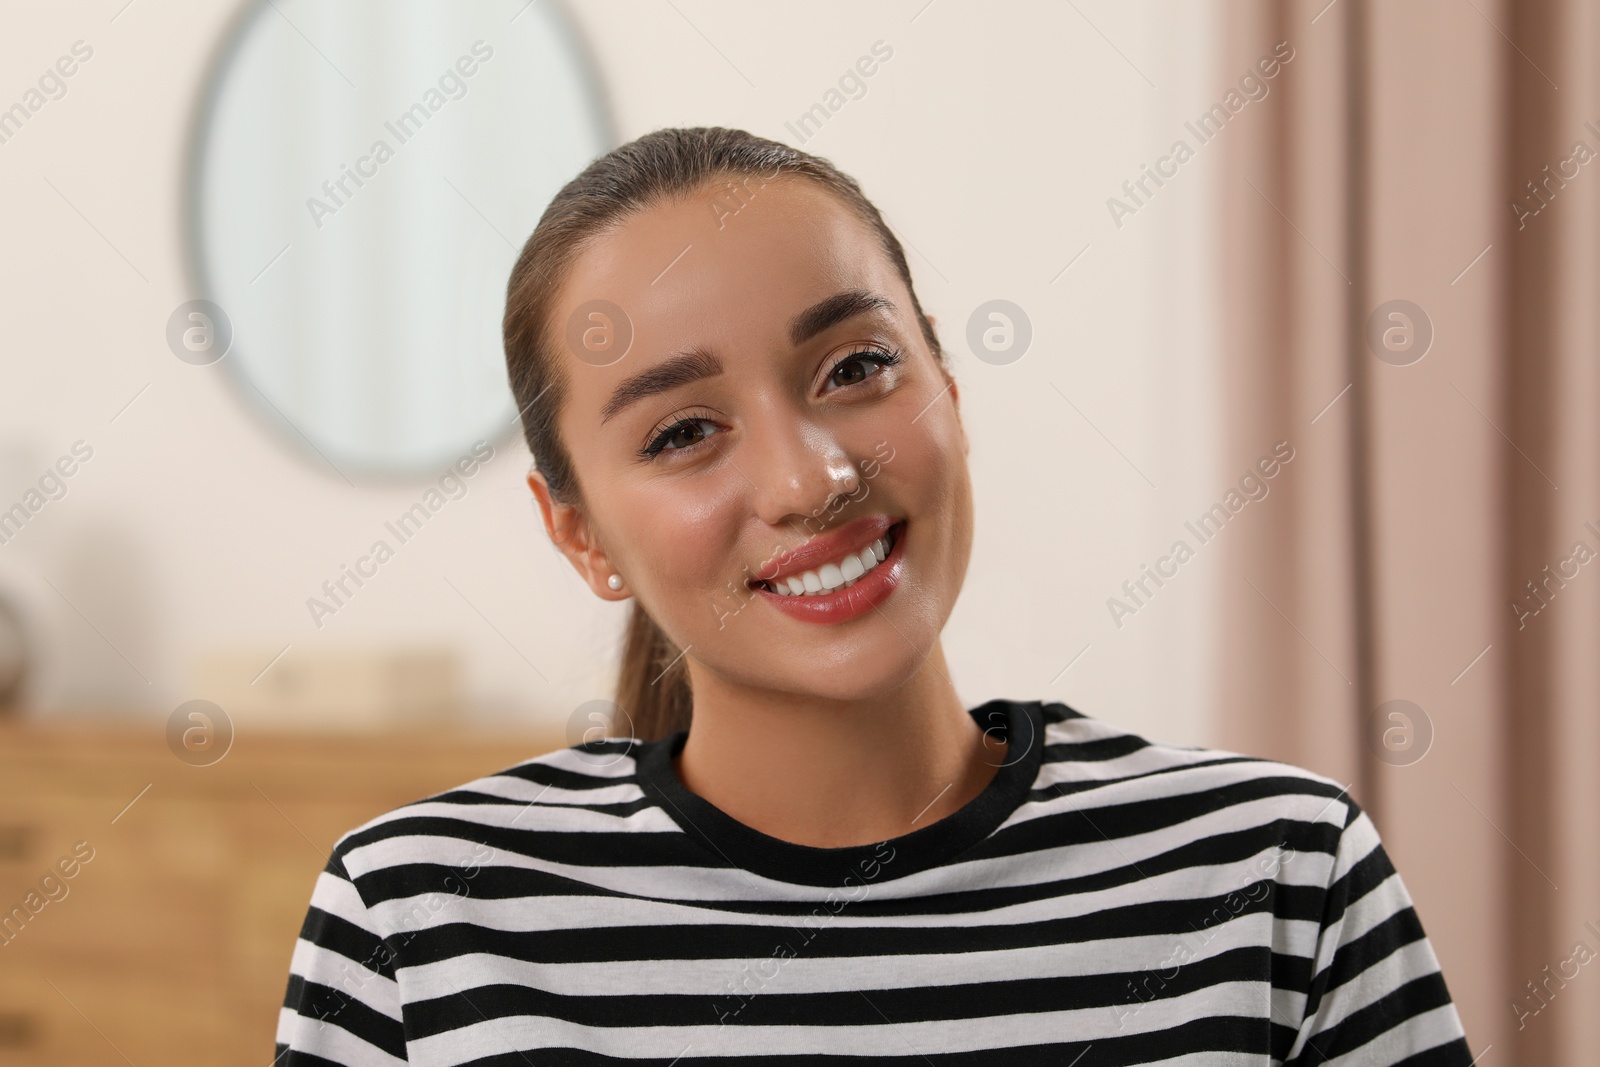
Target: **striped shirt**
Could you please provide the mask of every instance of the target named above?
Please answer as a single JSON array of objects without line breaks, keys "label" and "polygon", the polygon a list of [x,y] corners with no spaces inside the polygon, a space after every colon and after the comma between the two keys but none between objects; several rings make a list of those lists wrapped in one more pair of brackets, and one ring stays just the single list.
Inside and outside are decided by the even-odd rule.
[{"label": "striped shirt", "polygon": [[782,841],[743,825],[682,786],[671,763],[687,732],[657,740],[613,739],[561,749],[382,815],[342,836],[315,885],[293,956],[276,1038],[279,1065],[492,1065],[876,1062],[914,1064],[1470,1064],[1467,1042],[1431,945],[1370,820],[1334,781],[1293,766],[1210,749],[1153,743],[1055,702],[994,700],[970,710],[979,725],[1008,741],[1004,763],[979,795],[943,820],[876,844],[823,849]]}]

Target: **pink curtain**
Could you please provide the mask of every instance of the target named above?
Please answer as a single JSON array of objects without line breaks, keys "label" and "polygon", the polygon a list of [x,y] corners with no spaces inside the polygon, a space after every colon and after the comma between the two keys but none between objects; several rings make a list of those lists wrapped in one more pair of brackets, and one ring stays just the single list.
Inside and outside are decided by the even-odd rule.
[{"label": "pink curtain", "polygon": [[1404,4],[1249,1],[1227,7],[1218,77],[1233,84],[1283,41],[1295,50],[1265,100],[1234,115],[1220,133],[1219,214],[1225,470],[1244,469],[1282,440],[1296,450],[1261,506],[1243,512],[1223,530],[1219,680],[1223,746],[1297,763],[1338,779],[1373,816],[1412,893],[1482,1065],[1600,1063],[1600,608],[1600,9],[1582,0],[1420,0]]}]

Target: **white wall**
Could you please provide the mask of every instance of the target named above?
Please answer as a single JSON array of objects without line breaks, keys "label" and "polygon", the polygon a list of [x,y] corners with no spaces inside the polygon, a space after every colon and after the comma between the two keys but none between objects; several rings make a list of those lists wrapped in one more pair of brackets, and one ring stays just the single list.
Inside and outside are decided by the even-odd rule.
[{"label": "white wall", "polygon": [[[1104,202],[1181,135],[1181,122],[1218,98],[1229,75],[1209,66],[1215,12],[1183,6],[945,1],[874,4],[602,1],[577,9],[624,139],[663,125],[736,125],[795,144],[786,127],[880,38],[894,56],[805,146],[855,174],[908,244],[920,296],[954,357],[969,426],[979,513],[974,561],[945,642],[964,699],[1049,697],[1166,740],[1204,744],[1212,712],[1206,674],[1211,561],[1200,557],[1118,630],[1104,603],[1232,480],[1212,464],[1209,190],[1217,162],[1202,149],[1138,214],[1114,226]],[[238,644],[300,653],[355,644],[444,641],[461,649],[474,716],[563,723],[576,704],[609,693],[622,610],[595,601],[546,542],[522,479],[530,460],[518,439],[497,441],[497,459],[324,628],[314,629],[304,602],[416,498],[425,484],[356,491],[267,432],[217,371],[175,360],[163,340],[167,317],[189,292],[178,220],[185,141],[206,64],[234,8],[196,0],[9,7],[0,36],[0,103],[7,104],[80,38],[95,54],[0,153],[6,239],[0,246],[0,507],[80,438],[95,452],[15,541],[0,547],[0,585],[29,591],[62,635],[47,697],[54,707],[114,706],[161,715],[190,697],[189,668],[197,649]],[[1034,324],[1033,348],[1019,363],[992,367],[967,351],[964,325],[977,304],[999,296],[1023,306]]]}]

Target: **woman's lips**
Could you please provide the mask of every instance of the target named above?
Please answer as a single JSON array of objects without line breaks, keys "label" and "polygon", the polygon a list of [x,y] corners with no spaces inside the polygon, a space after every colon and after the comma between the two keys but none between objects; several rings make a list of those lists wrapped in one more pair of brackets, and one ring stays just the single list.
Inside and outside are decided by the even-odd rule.
[{"label": "woman's lips", "polygon": [[841,623],[858,617],[875,608],[890,596],[903,577],[907,523],[903,519],[889,528],[890,548],[882,561],[848,585],[826,593],[794,595],[782,595],[758,584],[754,590],[774,609],[801,621],[826,624]]},{"label": "woman's lips", "polygon": [[[848,555],[857,554],[885,536],[899,520],[885,514],[870,514],[850,521],[827,533],[812,538],[804,544],[776,555],[762,564],[753,577],[777,586],[779,578],[798,576],[809,570],[815,572],[828,563],[841,564]],[[806,587],[815,592],[821,589],[814,582]],[[838,579],[825,585],[838,585]]]}]

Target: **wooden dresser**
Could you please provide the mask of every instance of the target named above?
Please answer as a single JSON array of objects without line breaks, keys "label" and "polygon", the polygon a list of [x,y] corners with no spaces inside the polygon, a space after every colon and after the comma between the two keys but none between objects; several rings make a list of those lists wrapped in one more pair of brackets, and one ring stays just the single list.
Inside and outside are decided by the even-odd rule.
[{"label": "wooden dresser", "polygon": [[383,811],[566,745],[559,735],[477,735],[465,732],[241,734],[217,763],[200,767],[182,761],[168,748],[164,720],[100,720],[76,716],[46,720],[0,721],[0,1065],[261,1065],[269,1062],[291,954],[318,873],[339,835]]}]

